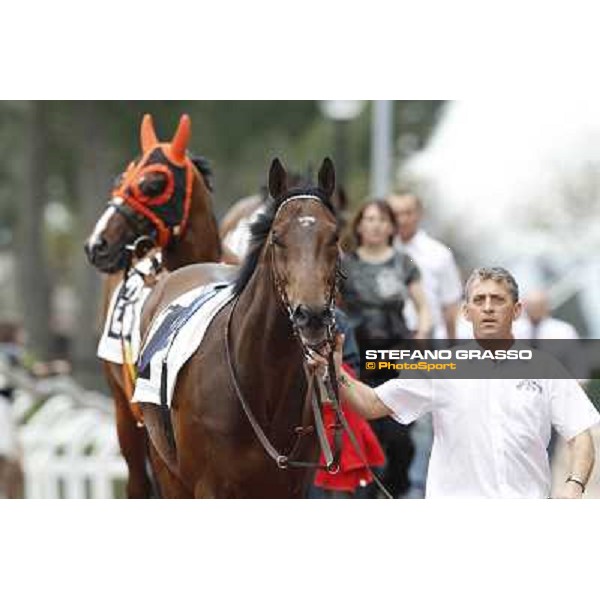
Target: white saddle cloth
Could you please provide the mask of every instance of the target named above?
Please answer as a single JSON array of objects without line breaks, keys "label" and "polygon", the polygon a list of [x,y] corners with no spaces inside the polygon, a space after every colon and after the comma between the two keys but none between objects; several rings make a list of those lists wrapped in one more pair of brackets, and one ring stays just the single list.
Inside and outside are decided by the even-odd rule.
[{"label": "white saddle cloth", "polygon": [[[171,406],[173,392],[179,371],[198,348],[211,322],[218,313],[232,298],[233,285],[224,283],[206,285],[190,291],[173,301],[155,318],[139,355],[138,364],[138,376],[132,402],[145,402],[153,404]],[[161,383],[164,391],[161,399]]]}]

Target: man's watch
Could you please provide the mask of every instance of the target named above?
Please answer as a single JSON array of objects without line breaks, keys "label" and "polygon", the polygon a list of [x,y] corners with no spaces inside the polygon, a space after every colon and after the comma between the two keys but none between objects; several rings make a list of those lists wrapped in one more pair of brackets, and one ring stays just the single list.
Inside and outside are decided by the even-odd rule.
[{"label": "man's watch", "polygon": [[581,487],[582,491],[582,493],[585,493],[586,487],[584,483],[580,480],[575,477],[571,476],[569,476],[566,480],[566,482],[573,482],[577,484]]}]

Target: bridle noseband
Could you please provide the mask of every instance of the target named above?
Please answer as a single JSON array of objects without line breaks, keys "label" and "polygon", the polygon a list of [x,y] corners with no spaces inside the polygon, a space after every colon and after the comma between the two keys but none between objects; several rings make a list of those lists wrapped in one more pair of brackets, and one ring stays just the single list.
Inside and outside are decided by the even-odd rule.
[{"label": "bridle noseband", "polygon": [[147,230],[151,224],[144,217],[139,215],[131,206],[118,197],[113,197],[108,203],[108,207],[112,208],[124,218],[129,228],[135,236],[134,241],[127,246],[137,246],[138,240],[145,238],[152,238],[156,244],[156,232],[153,228],[149,233]]}]

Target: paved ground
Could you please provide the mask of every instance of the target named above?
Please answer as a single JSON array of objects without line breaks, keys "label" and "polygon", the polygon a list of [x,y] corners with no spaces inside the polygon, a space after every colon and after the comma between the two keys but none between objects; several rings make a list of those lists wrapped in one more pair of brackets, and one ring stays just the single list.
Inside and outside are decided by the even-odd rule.
[{"label": "paved ground", "polygon": [[[593,431],[594,440],[596,451],[596,463],[594,468],[584,497],[588,499],[596,499],[600,498],[600,427],[596,427]],[[566,445],[561,441],[557,446],[556,456],[553,465],[553,490],[565,480],[568,474],[568,455]]]}]

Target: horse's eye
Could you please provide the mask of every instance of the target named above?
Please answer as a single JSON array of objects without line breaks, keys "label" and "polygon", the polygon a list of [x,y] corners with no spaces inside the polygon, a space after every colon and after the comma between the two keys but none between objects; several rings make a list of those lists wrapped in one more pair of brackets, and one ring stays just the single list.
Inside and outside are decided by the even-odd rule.
[{"label": "horse's eye", "polygon": [[163,193],[167,185],[167,177],[162,173],[149,173],[141,178],[138,184],[140,191],[146,196],[151,197],[155,197]]}]

